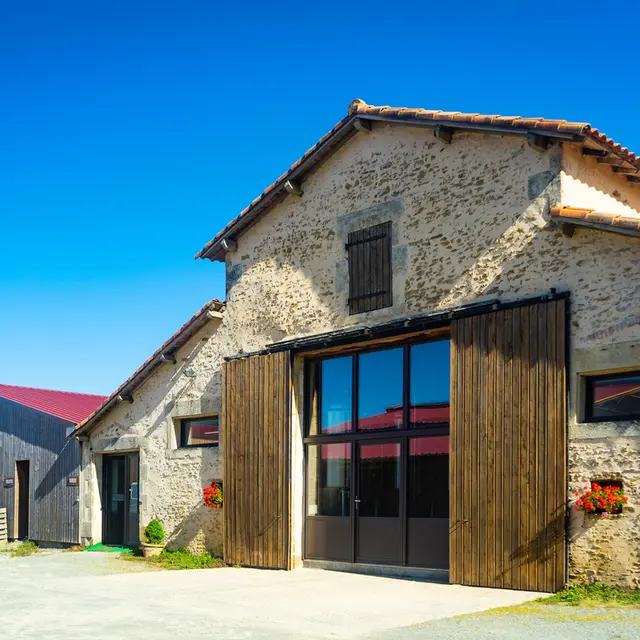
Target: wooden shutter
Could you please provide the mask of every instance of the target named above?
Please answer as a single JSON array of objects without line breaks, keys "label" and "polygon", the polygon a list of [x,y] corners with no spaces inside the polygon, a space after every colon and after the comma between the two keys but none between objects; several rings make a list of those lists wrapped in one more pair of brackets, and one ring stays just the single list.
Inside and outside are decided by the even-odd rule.
[{"label": "wooden shutter", "polygon": [[290,352],[277,353],[232,360],[223,364],[223,416],[222,425],[224,512],[225,525],[224,548],[225,561],[233,565],[283,569],[291,569],[290,538],[290,450],[291,446],[290,409]]},{"label": "wooden shutter", "polygon": [[391,306],[392,302],[391,235],[392,231],[391,222],[386,222],[364,229],[349,233],[347,246],[349,270],[349,306],[350,314],[360,313]]},{"label": "wooden shutter", "polygon": [[456,320],[452,324],[450,503],[450,582],[461,584],[555,592],[563,587],[565,579],[566,451],[565,376],[565,300],[558,300]]}]

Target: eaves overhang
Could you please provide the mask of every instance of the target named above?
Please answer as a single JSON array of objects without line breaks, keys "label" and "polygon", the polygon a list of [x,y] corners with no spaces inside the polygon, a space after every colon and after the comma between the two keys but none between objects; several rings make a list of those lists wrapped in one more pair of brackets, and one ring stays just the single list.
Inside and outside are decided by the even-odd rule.
[{"label": "eaves overhang", "polygon": [[624,216],[619,214],[603,212],[598,212],[592,209],[581,208],[568,206],[558,206],[552,208],[550,212],[551,220],[566,227],[580,226],[607,232],[640,237],[640,217]]},{"label": "eaves overhang", "polygon": [[205,325],[215,319],[220,319],[225,307],[225,303],[215,299],[207,303],[195,314],[155,352],[89,416],[79,424],[71,436],[82,440],[116,407],[123,402],[134,402],[133,394],[159,367],[168,362],[175,363],[175,354],[187,342]]},{"label": "eaves overhang", "polygon": [[[606,161],[610,157],[615,157],[619,167],[640,171],[640,158],[586,123],[515,116],[487,115],[368,105],[359,99],[350,104],[348,115],[339,122],[283,174],[198,252],[195,257],[215,261],[224,261],[227,250],[236,246],[238,236],[267,212],[291,194],[304,197],[303,184],[308,175],[323,163],[336,151],[358,133],[366,134],[371,128],[373,122],[430,128],[441,139],[450,142],[453,131],[525,136],[534,147],[547,145],[551,141],[584,143],[587,152],[598,155],[600,160]],[[631,182],[636,180],[636,176],[630,175],[627,179]]]}]

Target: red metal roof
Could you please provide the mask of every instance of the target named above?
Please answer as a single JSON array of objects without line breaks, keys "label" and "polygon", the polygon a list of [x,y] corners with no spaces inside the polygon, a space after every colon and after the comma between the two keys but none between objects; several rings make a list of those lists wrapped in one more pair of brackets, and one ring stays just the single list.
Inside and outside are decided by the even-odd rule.
[{"label": "red metal roof", "polygon": [[4,398],[71,422],[76,424],[82,421],[106,400],[106,396],[59,391],[0,384],[0,397]]}]

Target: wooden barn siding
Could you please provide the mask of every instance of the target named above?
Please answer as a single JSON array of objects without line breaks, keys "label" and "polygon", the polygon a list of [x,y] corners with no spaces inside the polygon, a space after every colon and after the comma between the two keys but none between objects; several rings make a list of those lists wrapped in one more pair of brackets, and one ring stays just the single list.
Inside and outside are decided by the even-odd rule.
[{"label": "wooden barn siding", "polygon": [[14,537],[15,488],[4,488],[4,477],[16,477],[15,462],[21,460],[30,460],[30,497],[29,538],[38,541],[56,543],[79,543],[79,506],[78,502],[80,487],[66,487],[66,478],[71,475],[80,476],[80,449],[79,442],[66,438],[66,429],[72,423],[11,401],[0,398],[0,508],[7,508],[9,537]]},{"label": "wooden barn siding", "polygon": [[225,561],[233,565],[280,569],[291,569],[291,518],[290,501],[291,482],[290,475],[291,441],[290,410],[291,378],[289,351],[228,361],[223,365],[223,411],[222,430],[225,533],[224,546]]},{"label": "wooden barn siding", "polygon": [[557,592],[565,583],[566,452],[565,299],[455,320],[452,325],[452,344],[450,544],[450,581],[459,584]]}]

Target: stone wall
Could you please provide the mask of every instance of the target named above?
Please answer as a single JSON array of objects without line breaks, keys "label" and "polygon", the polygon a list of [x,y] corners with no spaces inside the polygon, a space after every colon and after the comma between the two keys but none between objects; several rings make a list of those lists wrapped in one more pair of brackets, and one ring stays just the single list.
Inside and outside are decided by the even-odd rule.
[{"label": "stone wall", "polygon": [[[216,329],[220,322],[216,318],[207,324],[178,351],[175,364],[165,362],[133,393],[134,403],[121,403],[92,431],[88,441],[83,442],[82,476],[81,535],[83,544],[92,544],[101,540],[102,518],[100,506],[102,455],[110,452],[140,450],[140,540],[145,526],[154,517],[164,525],[168,549],[187,548],[196,554],[205,550],[218,554],[222,554],[223,534],[223,510],[211,510],[203,505],[202,489],[212,481],[223,477],[220,448],[179,448],[179,418],[221,413],[221,360],[220,345],[216,338]],[[187,369],[193,370],[193,378],[184,374]]]},{"label": "stone wall", "polygon": [[[228,306],[220,333],[229,352],[254,351],[273,341],[374,321],[380,321],[490,298],[512,299],[542,293],[554,288],[571,292],[570,346],[572,363],[578,350],[595,358],[590,370],[573,367],[570,373],[570,398],[580,397],[581,373],[601,370],[602,350],[625,344],[628,367],[640,366],[640,246],[637,238],[579,228],[570,239],[548,221],[549,206],[561,204],[639,215],[640,189],[588,159],[585,165],[576,146],[553,146],[548,152],[533,151],[522,137],[456,133],[450,146],[435,138],[430,130],[375,123],[371,134],[359,134],[335,154],[303,183],[303,197],[291,195],[239,237],[236,251],[227,255]],[[637,556],[631,551],[640,545],[637,453],[640,431],[638,422],[624,426],[624,437],[617,428],[601,424],[582,424],[574,406],[569,417],[571,489],[600,472],[621,473],[631,498],[625,518],[582,527],[580,519],[572,516],[570,574],[578,578],[586,575],[598,554],[619,555],[628,570],[618,572],[612,563],[598,562],[597,577],[623,584],[637,584]],[[384,220],[393,221],[393,307],[364,314],[348,316],[348,278],[344,245],[349,230]],[[295,491],[295,513],[302,518],[302,490]],[[296,439],[295,468],[301,456],[301,438]],[[300,536],[300,523],[294,522],[296,536]],[[610,547],[603,552],[602,534]]]}]

